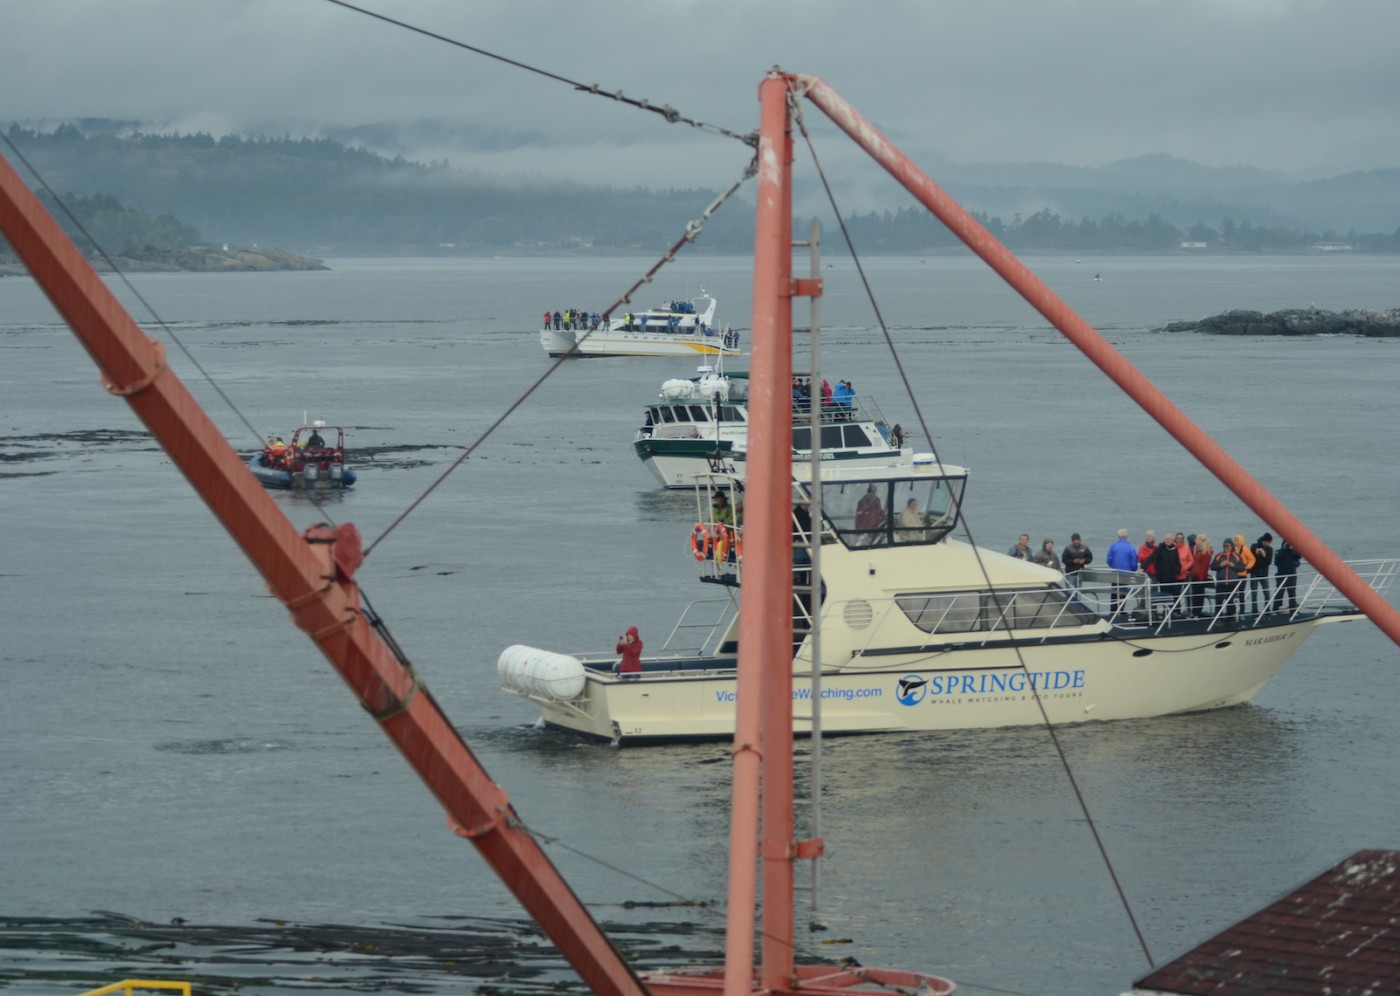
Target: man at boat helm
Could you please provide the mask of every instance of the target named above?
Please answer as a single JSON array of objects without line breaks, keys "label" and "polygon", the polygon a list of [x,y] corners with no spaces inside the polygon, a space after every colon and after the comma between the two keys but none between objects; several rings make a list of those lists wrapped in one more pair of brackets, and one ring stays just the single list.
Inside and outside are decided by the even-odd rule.
[{"label": "man at boat helm", "polygon": [[734,524],[733,510],[729,504],[726,495],[722,492],[717,492],[712,502],[712,521],[730,526]]}]

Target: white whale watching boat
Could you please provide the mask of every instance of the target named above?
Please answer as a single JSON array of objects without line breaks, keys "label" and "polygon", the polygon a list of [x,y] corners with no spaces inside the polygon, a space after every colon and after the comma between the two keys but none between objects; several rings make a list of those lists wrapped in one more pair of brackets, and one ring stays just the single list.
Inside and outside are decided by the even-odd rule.
[{"label": "white whale watching boat", "polygon": [[[643,423],[634,435],[633,448],[638,457],[662,486],[673,490],[695,488],[704,475],[720,472],[742,481],[746,476],[749,427],[748,374],[730,374],[717,367],[701,366],[694,378],[665,380],[658,398],[643,411]],[[867,467],[910,463],[913,450],[905,446],[902,426],[889,424],[872,399],[853,396],[821,407],[818,445],[823,459],[836,464]],[[793,404],[793,461],[809,459],[812,445],[811,410],[807,404]]]},{"label": "white whale watching boat", "polygon": [[700,296],[690,301],[668,302],[656,308],[615,317],[595,327],[587,321],[551,321],[540,333],[541,344],[549,356],[718,356],[739,354],[739,333],[727,327],[722,330],[715,325],[716,298],[702,291]]},{"label": "white whale watching boat", "polygon": [[[819,661],[814,659],[810,542],[801,523],[794,524],[794,645],[791,660],[795,731],[811,733],[811,699],[820,697],[822,731],[831,734],[968,729],[1139,718],[1222,708],[1248,702],[1321,624],[1365,617],[1319,574],[1300,576],[1298,608],[1241,619],[1229,604],[1202,618],[1190,616],[1184,592],[1164,597],[1147,575],[1087,569],[1073,582],[1058,571],[953,539],[968,471],[920,459],[909,466],[866,469],[821,466]],[[732,737],[735,729],[739,608],[735,597],[691,603],[660,654],[644,658],[641,674],[614,675],[616,656],[557,654],[517,645],[502,653],[497,668],[505,690],[533,701],[546,724],[621,744]],[[694,527],[705,580],[735,593],[743,584],[742,531],[703,519]],[[1390,585],[1397,560],[1352,562],[1350,566],[1378,592]],[[806,466],[796,466],[798,510],[810,493]],[[671,646],[697,628],[708,635],[699,648]],[[709,509],[707,486],[697,506]]]}]

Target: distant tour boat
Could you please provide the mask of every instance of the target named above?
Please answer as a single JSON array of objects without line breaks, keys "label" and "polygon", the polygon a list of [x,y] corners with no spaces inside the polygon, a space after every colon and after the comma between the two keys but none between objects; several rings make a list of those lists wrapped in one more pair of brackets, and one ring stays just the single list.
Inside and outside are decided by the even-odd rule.
[{"label": "distant tour boat", "polygon": [[662,356],[739,355],[739,333],[730,328],[720,329],[715,325],[716,298],[703,292],[693,300],[668,302],[657,308],[635,313],[628,312],[605,323],[594,323],[592,317],[574,312],[548,312],[549,320],[540,335],[542,345],[549,356]]}]

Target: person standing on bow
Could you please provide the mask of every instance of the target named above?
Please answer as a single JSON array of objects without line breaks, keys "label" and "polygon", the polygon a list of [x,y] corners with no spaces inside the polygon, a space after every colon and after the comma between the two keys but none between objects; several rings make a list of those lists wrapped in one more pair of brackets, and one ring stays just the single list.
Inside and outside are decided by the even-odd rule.
[{"label": "person standing on bow", "polygon": [[1214,554],[1212,543],[1205,533],[1196,534],[1191,571],[1191,588],[1190,607],[1192,614],[1199,617],[1205,614],[1205,604]]},{"label": "person standing on bow", "polygon": [[1093,555],[1089,548],[1081,542],[1080,533],[1072,533],[1071,543],[1064,548],[1061,555],[1064,567],[1064,571],[1070,581],[1075,585],[1079,584],[1079,573],[1093,561]]},{"label": "person standing on bow", "polygon": [[1149,529],[1145,534],[1144,542],[1137,550],[1139,569],[1155,580],[1155,565],[1148,563],[1157,544],[1155,531]]},{"label": "person standing on bow", "polygon": [[1117,538],[1108,551],[1106,561],[1108,567],[1115,572],[1113,582],[1112,608],[1114,612],[1118,611],[1124,599],[1126,591],[1132,583],[1130,576],[1139,570],[1137,552],[1128,538],[1128,529],[1120,528],[1117,532]]},{"label": "person standing on bow", "polygon": [[1043,540],[1042,547],[1030,558],[1031,562],[1060,571],[1062,563],[1056,553],[1053,539],[1047,538]]},{"label": "person standing on bow", "polygon": [[1281,537],[1279,549],[1273,558],[1277,578],[1278,598],[1278,610],[1293,613],[1298,609],[1297,590],[1297,574],[1302,558],[1296,549],[1285,539]]},{"label": "person standing on bow", "polygon": [[1020,534],[1017,543],[1007,550],[1008,555],[1016,559],[1027,560],[1031,559],[1032,553],[1029,547],[1029,534]]},{"label": "person standing on bow", "polygon": [[1255,541],[1250,551],[1254,559],[1254,565],[1249,575],[1250,603],[1250,611],[1256,614],[1269,611],[1271,607],[1271,595],[1269,569],[1275,559],[1272,547],[1273,537],[1270,532],[1265,532]]},{"label": "person standing on bow", "polygon": [[1216,612],[1219,617],[1228,618],[1238,615],[1240,601],[1238,589],[1242,581],[1243,561],[1235,550],[1235,540],[1227,539],[1222,542],[1222,550],[1213,560],[1212,567],[1216,580]]},{"label": "person standing on bow", "polygon": [[1168,529],[1164,533],[1162,542],[1154,547],[1148,561],[1144,563],[1144,572],[1150,565],[1154,580],[1153,589],[1155,594],[1154,599],[1164,603],[1162,610],[1164,615],[1168,614],[1180,591],[1178,583],[1182,567],[1180,553],[1176,545],[1175,534]]}]

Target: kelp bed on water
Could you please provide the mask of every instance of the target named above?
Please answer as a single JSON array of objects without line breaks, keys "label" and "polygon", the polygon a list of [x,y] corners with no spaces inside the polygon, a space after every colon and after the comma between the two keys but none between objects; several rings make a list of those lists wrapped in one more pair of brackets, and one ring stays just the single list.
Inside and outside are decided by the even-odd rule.
[{"label": "kelp bed on water", "polygon": [[[526,994],[588,991],[532,922],[462,916],[436,917],[432,926],[310,924],[262,918],[241,926],[203,925],[180,921],[160,925],[112,912],[98,911],[81,918],[0,917],[0,987],[27,991],[80,992],[129,978],[189,981],[199,996],[218,993],[269,994],[316,991],[351,992]],[[681,922],[653,922],[645,925],[604,926],[616,945],[639,970],[723,962],[723,930]]]}]

